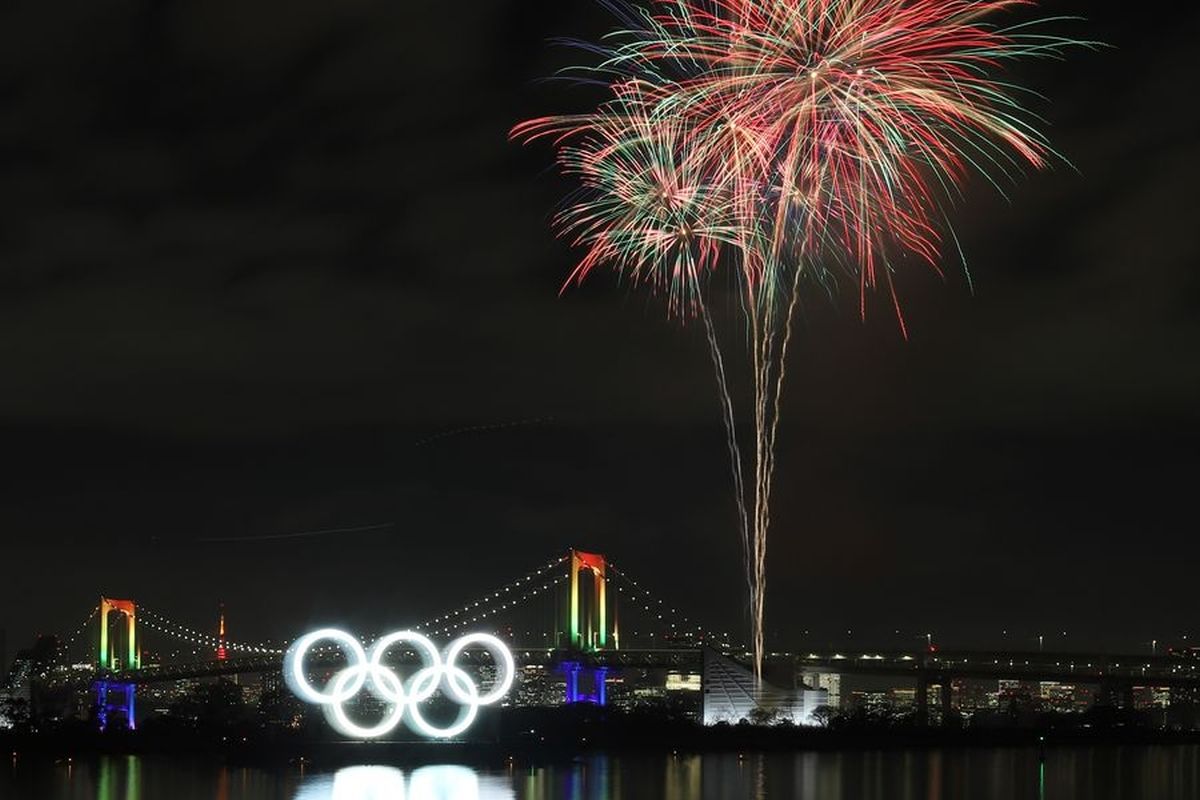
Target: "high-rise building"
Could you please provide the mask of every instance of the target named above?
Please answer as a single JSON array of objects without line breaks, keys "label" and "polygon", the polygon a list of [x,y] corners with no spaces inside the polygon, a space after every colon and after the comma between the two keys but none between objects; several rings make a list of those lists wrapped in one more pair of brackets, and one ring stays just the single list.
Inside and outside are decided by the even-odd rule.
[{"label": "high-rise building", "polygon": [[825,690],[827,698],[827,703],[830,708],[837,709],[841,708],[841,675],[837,673],[812,673],[805,677],[811,689]]}]

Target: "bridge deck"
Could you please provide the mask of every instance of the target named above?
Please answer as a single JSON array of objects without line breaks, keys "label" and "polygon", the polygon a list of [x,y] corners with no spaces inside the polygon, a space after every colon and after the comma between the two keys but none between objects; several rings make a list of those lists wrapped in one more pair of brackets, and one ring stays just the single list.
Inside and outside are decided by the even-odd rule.
[{"label": "bridge deck", "polygon": [[[944,651],[938,652],[865,650],[857,653],[772,653],[769,662],[792,665],[798,672],[810,674],[825,672],[910,678],[914,680],[976,679],[981,680],[1011,679],[1071,683],[1131,682],[1137,685],[1172,686],[1200,686],[1200,662],[1169,656],[1139,656],[1110,654],[976,651]],[[589,667],[700,670],[703,659],[702,649],[635,649],[582,652],[536,648],[513,648],[519,666],[537,665],[551,667],[571,661]],[[148,666],[140,669],[94,675],[111,680],[145,684],[235,674],[271,673],[281,670],[282,656],[271,655]],[[313,668],[335,668],[345,663],[344,657],[339,653],[309,659]],[[486,665],[492,663],[484,651],[467,651],[460,656],[464,664]],[[418,667],[421,662],[415,651],[397,653],[390,663]]]}]

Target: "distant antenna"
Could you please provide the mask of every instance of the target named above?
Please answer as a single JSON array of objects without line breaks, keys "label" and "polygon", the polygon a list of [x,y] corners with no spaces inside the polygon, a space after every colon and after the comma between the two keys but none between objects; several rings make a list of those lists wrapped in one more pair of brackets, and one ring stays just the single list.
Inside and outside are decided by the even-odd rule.
[{"label": "distant antenna", "polygon": [[218,646],[216,652],[216,657],[218,661],[223,661],[227,660],[227,652],[225,638],[226,634],[224,606],[222,601],[219,606]]}]

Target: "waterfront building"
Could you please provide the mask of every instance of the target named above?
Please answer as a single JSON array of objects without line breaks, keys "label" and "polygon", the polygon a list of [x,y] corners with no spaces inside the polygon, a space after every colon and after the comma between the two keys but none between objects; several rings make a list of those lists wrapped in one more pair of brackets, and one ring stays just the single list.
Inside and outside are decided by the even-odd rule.
[{"label": "waterfront building", "polygon": [[703,656],[703,701],[701,719],[706,726],[724,722],[734,724],[743,720],[756,721],[784,721],[800,725],[814,724],[813,713],[817,708],[827,705],[827,693],[823,690],[803,689],[783,689],[757,679],[751,671],[739,663],[710,649],[705,649]]},{"label": "waterfront building", "polygon": [[807,676],[809,688],[826,691],[827,704],[830,708],[837,709],[841,708],[841,681],[842,677],[839,673],[826,672],[822,673],[812,673]]},{"label": "waterfront building", "polygon": [[1039,685],[1039,696],[1043,707],[1047,710],[1063,713],[1075,711],[1075,696],[1076,688],[1073,684],[1069,684],[1052,681],[1041,681]]}]

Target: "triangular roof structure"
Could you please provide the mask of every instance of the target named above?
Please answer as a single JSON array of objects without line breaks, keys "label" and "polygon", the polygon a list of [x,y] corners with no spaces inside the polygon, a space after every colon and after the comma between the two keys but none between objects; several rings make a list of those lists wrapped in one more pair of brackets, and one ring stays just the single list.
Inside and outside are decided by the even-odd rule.
[{"label": "triangular roof structure", "polygon": [[770,721],[789,722],[799,725],[813,724],[812,712],[828,702],[825,690],[798,689],[784,689],[755,678],[751,670],[735,660],[708,647],[703,652],[703,703],[702,720],[704,725],[714,725],[722,722],[736,724],[742,721]]}]

